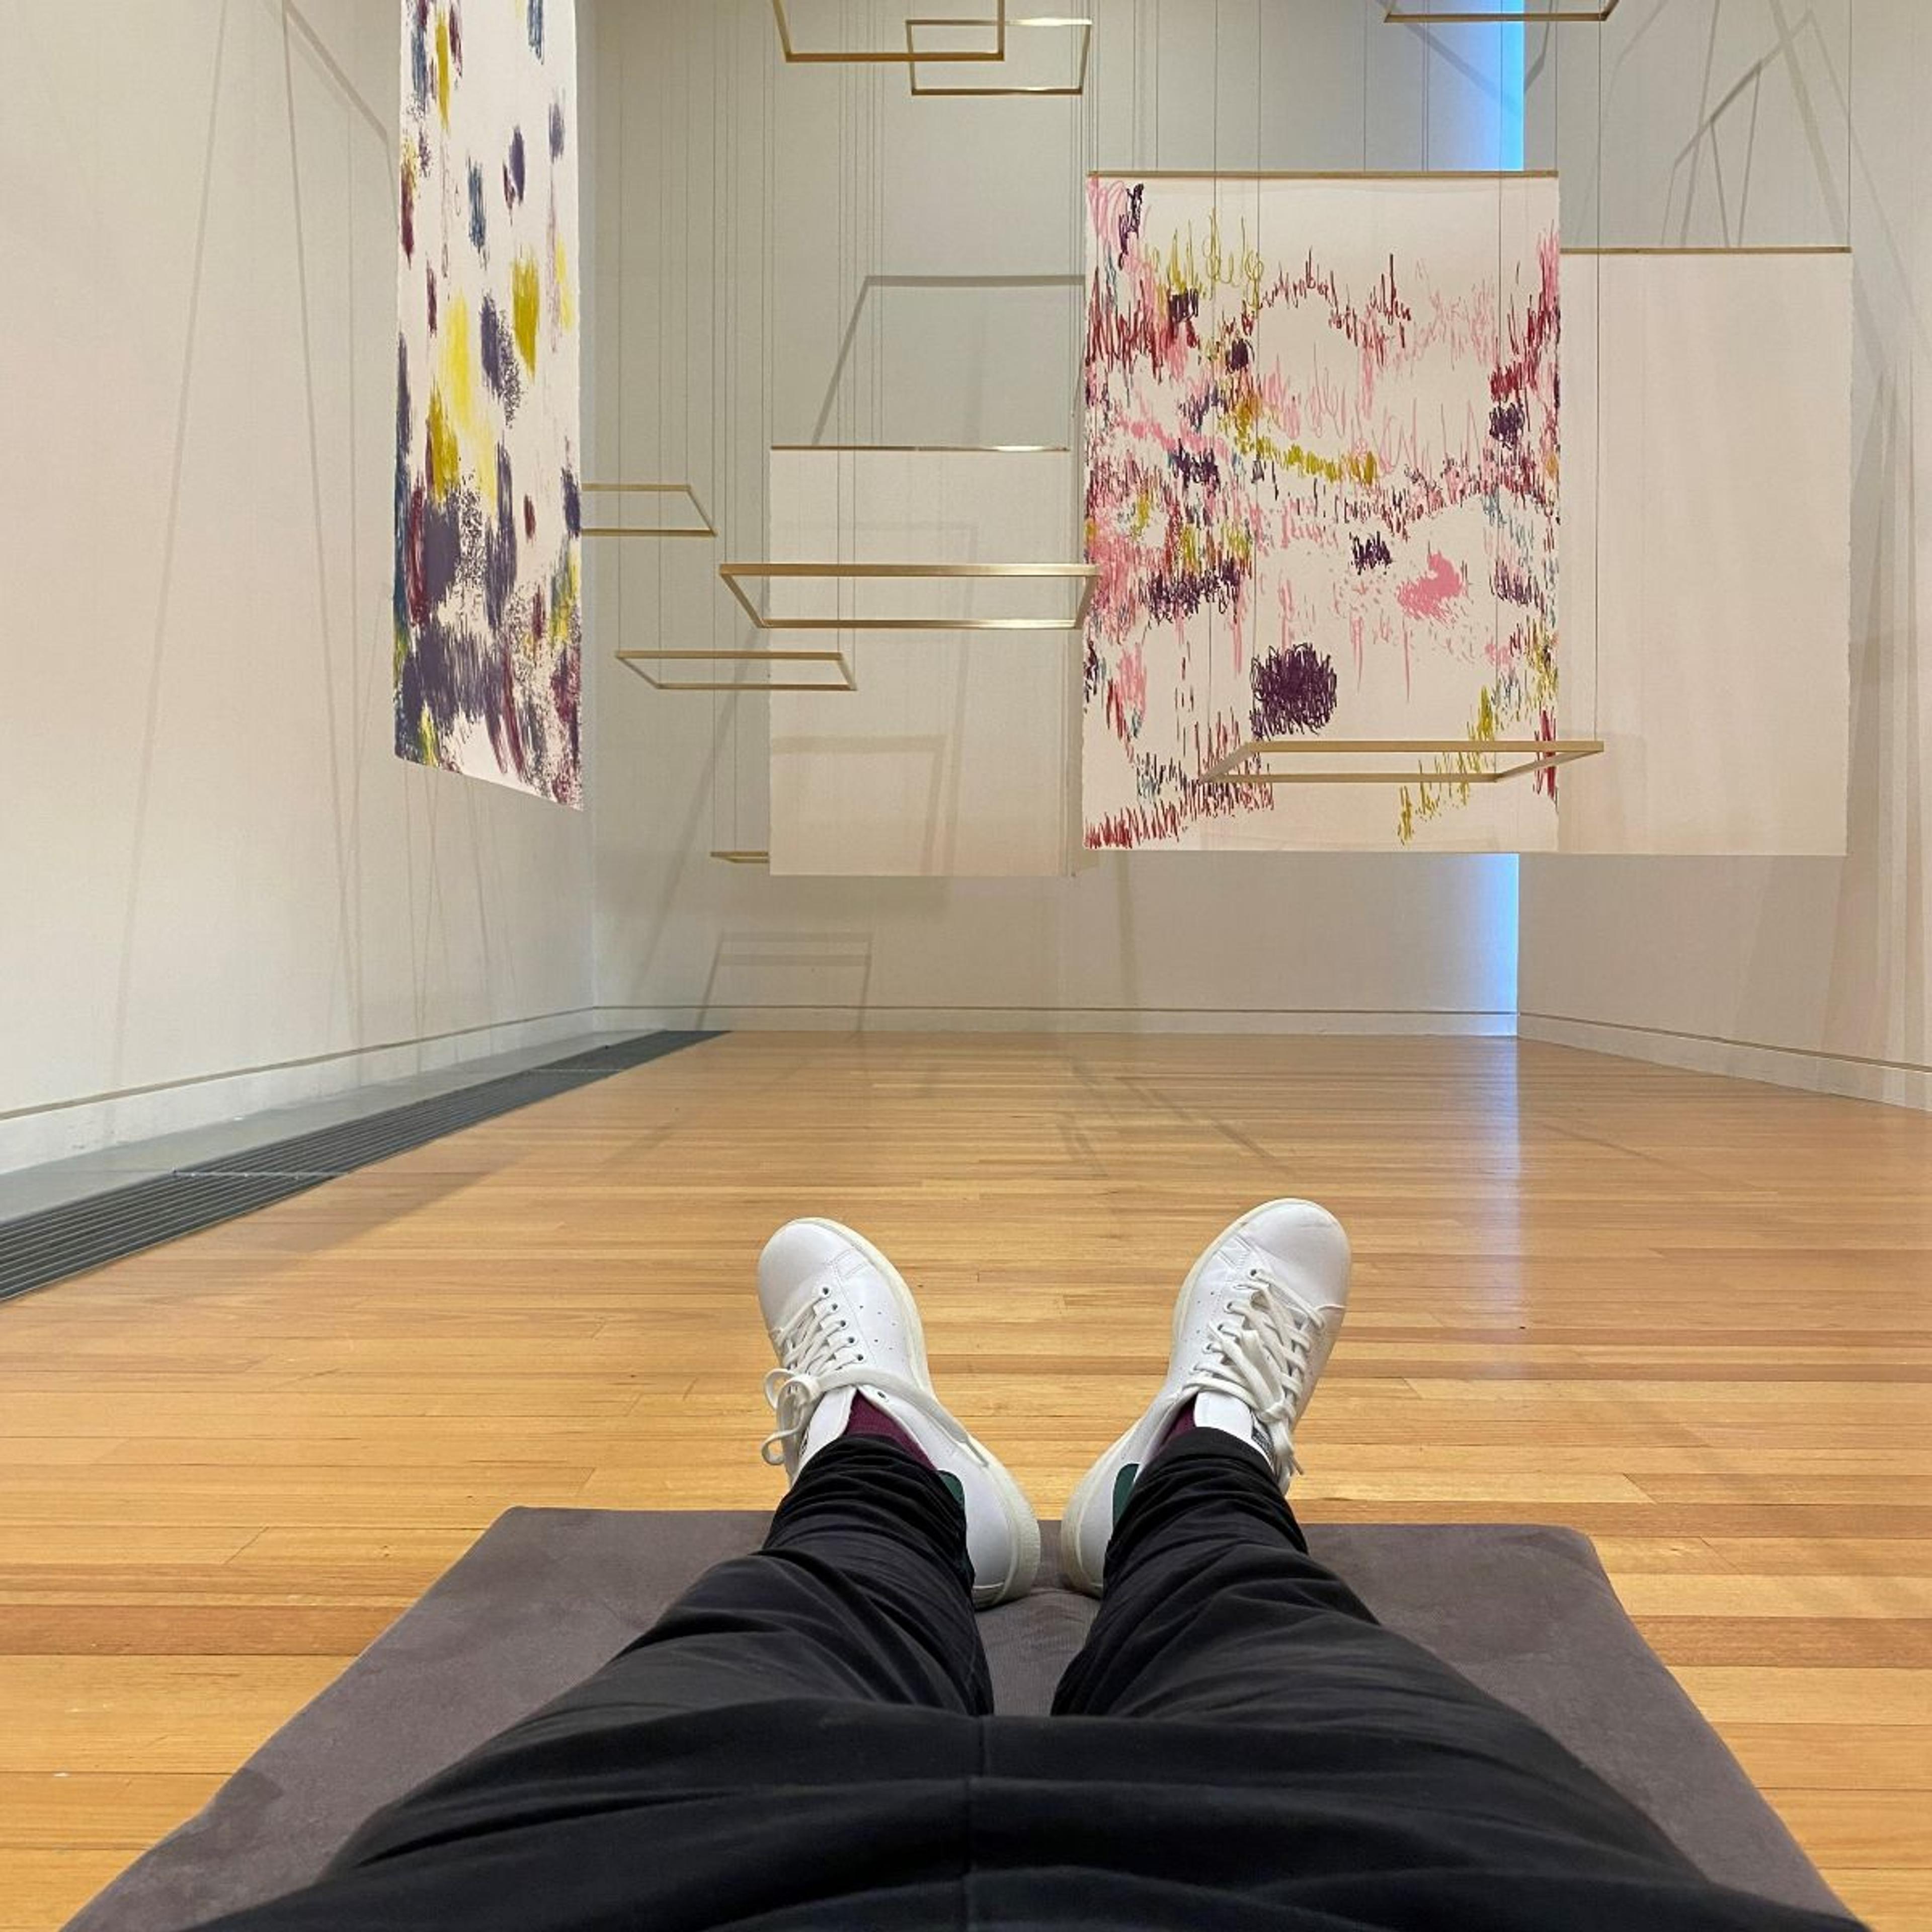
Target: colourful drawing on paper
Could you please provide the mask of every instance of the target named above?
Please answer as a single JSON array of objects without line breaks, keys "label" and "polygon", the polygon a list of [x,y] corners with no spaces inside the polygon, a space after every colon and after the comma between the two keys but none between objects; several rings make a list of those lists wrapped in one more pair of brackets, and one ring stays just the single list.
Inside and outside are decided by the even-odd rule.
[{"label": "colourful drawing on paper", "polygon": [[1559,254],[1555,182],[1519,178],[1327,181],[1123,177],[1090,179],[1085,397],[1087,551],[1100,572],[1086,638],[1083,792],[1089,847],[1547,848],[1556,842],[1555,771],[1499,785],[1471,784],[1472,754],[1408,752],[1374,761],[1415,776],[1402,784],[1213,785],[1201,780],[1214,761],[1255,738],[1469,742],[1556,736]]},{"label": "colourful drawing on paper", "polygon": [[398,756],[524,789],[572,806],[582,804],[580,718],[581,657],[579,364],[574,268],[578,230],[574,117],[574,12],[566,0],[403,0],[394,628],[394,728]]}]

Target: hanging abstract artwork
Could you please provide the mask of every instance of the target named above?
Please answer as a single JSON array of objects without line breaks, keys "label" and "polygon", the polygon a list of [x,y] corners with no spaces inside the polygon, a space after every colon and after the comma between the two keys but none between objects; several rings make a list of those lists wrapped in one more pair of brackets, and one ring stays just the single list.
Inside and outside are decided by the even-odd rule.
[{"label": "hanging abstract artwork", "polygon": [[[1100,572],[1086,636],[1083,781],[1084,841],[1090,848],[1550,849],[1556,841],[1556,771],[1486,784],[1482,743],[1552,740],[1557,733],[1558,234],[1556,182],[1531,177],[1330,178],[1122,176],[1090,179],[1084,404],[1087,550]],[[1321,748],[1296,769],[1329,780],[1267,786],[1216,781],[1212,767],[1256,740],[1301,747]],[[1364,764],[1346,748],[1368,742],[1388,782],[1335,782]]]},{"label": "hanging abstract artwork", "polygon": [[575,261],[578,234],[573,0],[403,0],[394,590],[394,730],[398,755],[580,806],[580,386]]}]

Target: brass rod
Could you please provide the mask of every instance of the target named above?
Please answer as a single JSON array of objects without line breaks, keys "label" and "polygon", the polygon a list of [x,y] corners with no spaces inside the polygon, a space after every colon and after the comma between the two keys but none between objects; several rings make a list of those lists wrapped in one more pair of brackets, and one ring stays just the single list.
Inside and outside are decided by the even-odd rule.
[{"label": "brass rod", "polygon": [[1246,171],[1126,169],[1089,170],[1089,179],[1329,182],[1364,181],[1498,181],[1553,180],[1558,178],[1557,170],[1391,170]]},{"label": "brass rod", "polygon": [[1853,252],[1849,244],[1756,244],[1734,246],[1664,246],[1648,245],[1610,246],[1564,245],[1561,251],[1564,255],[1589,257],[1653,256],[1848,256]]},{"label": "brass rod", "polygon": [[[783,58],[788,64],[909,64],[909,55],[885,50],[800,50],[792,38],[785,0],[771,0]],[[1007,0],[995,0],[996,13],[993,18],[956,22],[963,25],[980,25],[994,28],[994,45],[992,52],[956,51],[922,58],[951,62],[994,62],[1004,61],[1006,52]]]}]

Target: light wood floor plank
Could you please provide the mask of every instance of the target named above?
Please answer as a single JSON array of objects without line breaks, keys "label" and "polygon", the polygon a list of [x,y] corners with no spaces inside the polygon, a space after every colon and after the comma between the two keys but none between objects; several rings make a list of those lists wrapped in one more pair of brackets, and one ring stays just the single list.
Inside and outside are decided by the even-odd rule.
[{"label": "light wood floor plank", "polygon": [[525,1502],[768,1508],[777,1480],[756,1460],[766,1351],[749,1284],[759,1244],[793,1214],[850,1220],[897,1257],[920,1290],[936,1370],[962,1414],[1004,1453],[1049,1514],[1160,1374],[1174,1288],[1198,1248],[1240,1208],[1277,1192],[1322,1198],[1348,1223],[1358,1258],[1349,1330],[1303,1434],[1311,1521],[1549,1520],[1589,1532],[1632,1610],[1850,1902],[1884,1932],[1932,1927],[1932,1875],[1913,1831],[1932,1786],[1932,1121],[1918,1114],[1510,1042],[1413,1040],[743,1035],[718,1041],[454,1136],[256,1214],[0,1309],[0,1932],[46,1932],[238,1762],[506,1508]]}]

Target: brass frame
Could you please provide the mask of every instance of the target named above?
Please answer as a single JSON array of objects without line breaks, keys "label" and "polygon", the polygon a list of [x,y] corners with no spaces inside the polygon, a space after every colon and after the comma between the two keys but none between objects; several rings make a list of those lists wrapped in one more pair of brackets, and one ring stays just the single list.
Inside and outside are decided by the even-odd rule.
[{"label": "brass frame", "polygon": [[[977,631],[1077,632],[1084,628],[1099,571],[1093,566],[1052,563],[978,563],[783,562],[761,563],[734,562],[719,564],[718,574],[756,627],[763,631],[839,631],[843,632]],[[1071,617],[856,617],[839,616],[774,620],[747,596],[740,579],[762,580],[944,580],[958,579],[1024,580],[1039,578],[1079,582],[1082,587],[1077,608]]]},{"label": "brass frame", "polygon": [[[787,12],[787,0],[771,0],[782,56],[788,64],[910,65],[914,57],[910,52],[880,49],[844,50],[799,49],[794,41]],[[992,17],[961,20],[954,24],[984,26],[994,29],[994,46],[992,52],[959,51],[922,57],[928,62],[995,63],[1006,58],[1006,0],[993,0],[994,11]]]},{"label": "brass frame", "polygon": [[1089,180],[1168,180],[1251,182],[1270,181],[1334,182],[1520,182],[1558,179],[1557,170],[1426,170],[1385,169],[1323,170],[1232,170],[1116,168],[1088,170]]},{"label": "brass frame", "polygon": [[584,494],[647,494],[682,495],[691,502],[700,520],[700,526],[673,526],[583,525],[580,533],[586,536],[637,536],[715,538],[718,533],[707,512],[688,482],[596,483],[584,482],[579,486]]},{"label": "brass frame", "polygon": [[1850,256],[1853,251],[1850,244],[1742,244],[1732,245],[1693,245],[1676,246],[1650,244],[1600,245],[1564,244],[1559,251],[1564,256],[1600,258],[1642,256],[1688,257],[1775,256]]},{"label": "brass frame", "polygon": [[[842,651],[833,650],[721,650],[687,646],[620,650],[614,656],[654,689],[665,692],[820,692],[837,694],[853,692],[857,689],[854,671]],[[700,680],[653,677],[644,664],[677,663],[789,664],[803,662],[831,663],[838,665],[843,682]]]},{"label": "brass frame", "polygon": [[729,864],[745,866],[770,865],[770,856],[769,849],[734,848],[714,848],[709,852],[710,858]]},{"label": "brass frame", "polygon": [[1040,16],[1011,18],[1006,24],[1013,28],[1074,28],[1080,35],[1076,77],[1071,86],[1045,84],[983,86],[921,86],[919,78],[920,65],[938,57],[917,52],[915,30],[922,27],[952,27],[984,24],[970,19],[939,16],[908,16],[906,27],[910,92],[918,98],[1074,98],[1084,94],[1089,70],[1094,23],[1091,17]]},{"label": "brass frame", "polygon": [[1433,25],[1485,24],[1488,25],[1603,24],[1614,14],[1621,0],[1604,0],[1597,7],[1553,7],[1536,10],[1527,5],[1513,13],[1474,10],[1438,13],[1401,10],[1400,0],[1391,0],[1384,16],[1384,24]]},{"label": "brass frame", "polygon": [[[1603,753],[1606,746],[1600,740],[1328,740],[1262,739],[1245,741],[1209,766],[1196,782],[1232,788],[1295,784],[1492,784],[1527,774],[1552,770],[1564,764]],[[1531,755],[1502,769],[1484,771],[1371,770],[1358,772],[1237,771],[1232,768],[1245,760],[1287,755],[1327,756],[1389,754],[1487,757],[1525,754]]]},{"label": "brass frame", "polygon": [[1024,444],[997,445],[923,444],[920,445],[876,442],[802,442],[769,445],[772,453],[800,453],[819,452],[848,453],[1024,454],[1071,454],[1072,446]]}]

